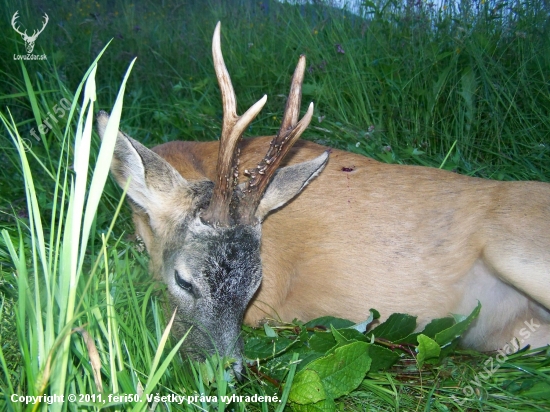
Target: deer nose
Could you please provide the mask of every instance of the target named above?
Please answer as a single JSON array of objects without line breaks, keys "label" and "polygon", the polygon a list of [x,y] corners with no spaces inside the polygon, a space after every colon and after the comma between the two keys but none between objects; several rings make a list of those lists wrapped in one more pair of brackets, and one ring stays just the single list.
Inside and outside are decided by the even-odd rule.
[{"label": "deer nose", "polygon": [[223,336],[217,343],[216,348],[220,356],[226,356],[234,359],[232,366],[236,378],[240,381],[243,369],[243,352],[244,346],[242,338],[240,335],[240,327],[237,334],[232,336]]},{"label": "deer nose", "polygon": [[243,378],[242,374],[243,368],[243,363],[242,358],[239,358],[232,366],[234,372],[235,378],[238,380],[236,381],[242,382]]}]

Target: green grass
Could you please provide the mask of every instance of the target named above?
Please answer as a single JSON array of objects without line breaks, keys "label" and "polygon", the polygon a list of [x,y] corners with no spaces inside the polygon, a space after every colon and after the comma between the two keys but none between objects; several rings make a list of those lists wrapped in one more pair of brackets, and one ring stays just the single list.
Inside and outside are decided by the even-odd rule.
[{"label": "green grass", "polygon": [[[7,410],[34,410],[8,401],[10,394],[34,395],[59,393],[110,394],[247,395],[285,393],[270,382],[275,375],[282,383],[290,381],[296,369],[291,363],[265,365],[239,383],[230,378],[226,361],[213,358],[203,365],[186,363],[174,350],[179,342],[163,339],[170,317],[163,312],[164,289],[147,275],[147,258],[133,238],[129,210],[124,204],[116,221],[121,193],[109,178],[104,186],[90,187],[99,151],[99,138],[88,130],[77,133],[79,121],[85,126],[88,113],[83,108],[84,89],[78,90],[85,73],[108,42],[113,39],[98,63],[95,81],[97,98],[94,108],[112,111],[120,85],[131,61],[137,57],[126,87],[120,127],[148,146],[172,140],[213,140],[220,134],[221,102],[211,62],[210,42],[215,22],[222,20],[222,48],[242,110],[267,92],[269,101],[246,135],[273,134],[279,127],[289,80],[300,53],[308,55],[308,69],[304,86],[304,101],[315,101],[315,117],[304,138],[390,162],[421,164],[494,179],[550,180],[550,34],[544,2],[466,2],[459,12],[449,7],[440,12],[421,2],[413,6],[395,0],[367,5],[368,20],[325,6],[294,6],[268,1],[155,2],[83,1],[55,4],[3,0],[0,17],[6,24],[0,25],[0,101],[3,124],[0,133],[0,300],[0,408]],[[549,352],[535,351],[513,355],[465,401],[463,389],[481,373],[490,354],[457,352],[437,365],[419,367],[413,358],[405,356],[389,371],[370,373],[358,388],[335,402],[339,410],[548,410]],[[15,61],[13,54],[24,54],[23,42],[8,23],[18,9],[22,26],[39,28],[43,11],[51,20],[36,42],[34,54],[47,54],[47,61]],[[199,399],[194,406],[159,402],[155,410],[281,410],[285,403],[222,404]],[[49,406],[43,403],[34,409],[95,410],[94,406],[67,403]],[[86,153],[73,147],[78,134],[90,139],[90,167],[85,163]],[[52,120],[49,116],[65,98],[76,108]],[[30,133],[47,119],[53,127],[37,141]],[[127,402],[110,410],[144,409],[145,403]],[[84,329],[93,339],[97,353],[86,343]],[[94,370],[92,359],[99,360],[100,370]],[[93,205],[102,192],[95,214]]]}]

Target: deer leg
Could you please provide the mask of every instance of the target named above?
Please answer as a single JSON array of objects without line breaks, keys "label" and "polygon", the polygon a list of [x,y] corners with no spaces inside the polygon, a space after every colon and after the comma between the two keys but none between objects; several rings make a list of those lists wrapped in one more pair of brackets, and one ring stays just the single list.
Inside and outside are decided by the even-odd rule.
[{"label": "deer leg", "polygon": [[547,234],[537,233],[512,233],[493,241],[485,247],[483,256],[485,262],[493,268],[501,279],[521,291],[546,308],[550,310],[550,227]]},{"label": "deer leg", "polygon": [[484,230],[486,235],[482,257],[483,261],[494,270],[503,281],[513,286],[546,308],[550,310],[550,188],[547,184],[536,182],[524,182],[520,184],[516,182],[508,182],[502,186],[493,195],[493,208],[489,210]]}]

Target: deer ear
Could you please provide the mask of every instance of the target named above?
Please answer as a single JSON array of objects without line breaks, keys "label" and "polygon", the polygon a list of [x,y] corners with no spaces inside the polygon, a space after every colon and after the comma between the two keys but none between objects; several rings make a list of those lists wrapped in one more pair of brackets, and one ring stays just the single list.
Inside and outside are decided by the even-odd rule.
[{"label": "deer ear", "polygon": [[328,162],[329,152],[327,151],[313,160],[282,168],[275,173],[264,194],[256,211],[255,216],[261,222],[269,212],[286,204],[301,192],[309,182],[317,176],[323,169]]},{"label": "deer ear", "polygon": [[[171,165],[158,155],[127,135],[119,131],[117,137],[113,158],[110,169],[112,174],[119,185],[124,188],[130,179],[127,195],[130,199],[133,207],[137,206],[148,214],[154,230],[153,222],[176,210],[186,210],[191,200],[188,194],[188,183]],[[110,116],[107,113],[102,111],[97,115],[98,133],[102,139]]]}]

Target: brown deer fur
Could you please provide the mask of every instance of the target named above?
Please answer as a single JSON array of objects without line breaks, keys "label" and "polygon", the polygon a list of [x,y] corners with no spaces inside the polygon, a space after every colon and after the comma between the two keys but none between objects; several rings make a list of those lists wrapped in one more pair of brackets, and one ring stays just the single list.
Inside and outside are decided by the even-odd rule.
[{"label": "brown deer fur", "polygon": [[[256,326],[264,317],[290,321],[295,318],[305,320],[324,315],[333,315],[360,321],[367,317],[370,308],[375,308],[385,316],[397,312],[417,315],[421,326],[431,319],[457,313],[468,314],[480,300],[482,307],[480,316],[465,337],[464,345],[486,350],[497,349],[516,336],[526,320],[541,325],[527,342],[539,347],[550,342],[550,186],[539,182],[501,182],[463,176],[448,171],[416,166],[388,165],[359,155],[332,149],[327,167],[299,195],[282,208],[268,215],[262,226],[262,245],[263,281],[246,313],[245,322]],[[214,179],[218,142],[201,143],[177,141],[157,146],[153,150],[166,160],[187,180]],[[261,158],[272,136],[243,140],[241,151],[242,168],[253,167]],[[282,165],[299,163],[316,157],[328,148],[308,141],[297,141]]]}]

